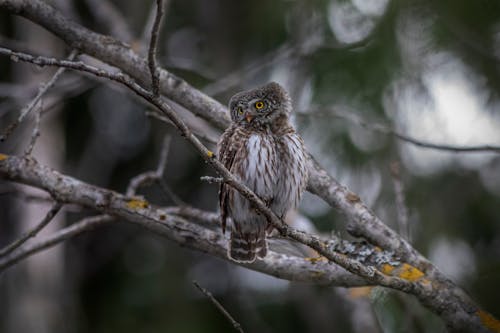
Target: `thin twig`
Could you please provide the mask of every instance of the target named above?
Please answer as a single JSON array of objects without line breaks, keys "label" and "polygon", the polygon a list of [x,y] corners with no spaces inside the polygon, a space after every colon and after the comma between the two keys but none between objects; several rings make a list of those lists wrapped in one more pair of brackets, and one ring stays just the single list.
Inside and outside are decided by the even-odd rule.
[{"label": "thin twig", "polygon": [[490,145],[464,146],[451,145],[443,144],[438,144],[430,142],[423,141],[400,133],[392,129],[388,129],[386,134],[392,134],[397,138],[405,142],[424,148],[434,149],[439,150],[443,150],[458,153],[466,153],[487,152],[491,152],[500,153],[500,146]]},{"label": "thin twig", "polygon": [[224,182],[224,179],[220,177],[204,176],[200,177],[200,180],[209,183],[209,184],[220,183]]},{"label": "thin twig", "polygon": [[218,302],[212,294],[206,289],[199,285],[197,281],[193,280],[192,282],[214,305],[226,318],[232,325],[236,330],[242,333],[244,333],[244,331],[241,326],[231,315],[223,306],[220,302]]},{"label": "thin twig", "polygon": [[35,122],[30,139],[30,141],[24,153],[25,157],[31,155],[37,140],[39,138],[40,134],[40,122],[41,116],[43,109],[43,102],[44,101],[40,100],[40,106],[36,109],[35,114]]},{"label": "thin twig", "polygon": [[29,239],[35,237],[38,233],[40,231],[52,220],[62,207],[62,203],[56,202],[37,226],[23,235],[18,239],[1,249],[0,250],[0,258],[12,252],[27,241]]},{"label": "thin twig", "polygon": [[[140,50],[140,55],[144,55],[147,49],[149,39],[150,39],[157,11],[156,5],[154,1],[148,13],[148,15],[144,24],[142,32],[140,39],[141,43]],[[166,17],[167,13],[171,0],[163,0],[163,16]]]},{"label": "thin twig", "polygon": [[99,215],[97,216],[85,218],[75,224],[59,230],[53,234],[33,244],[27,244],[4,258],[0,258],[0,272],[13,265],[23,259],[34,254],[50,248],[59,243],[69,239],[81,233],[89,231],[98,226],[112,221],[114,217],[107,215]]},{"label": "thin twig", "polygon": [[151,171],[145,172],[136,176],[132,178],[130,182],[126,192],[128,196],[133,196],[139,187],[155,182],[159,186],[163,193],[173,201],[176,205],[181,206],[185,206],[186,204],[183,200],[179,198],[163,179],[163,175],[165,171],[167,160],[171,139],[171,135],[166,135],[163,142],[162,147],[160,154],[158,165],[155,171]]},{"label": "thin twig", "polygon": [[411,232],[409,222],[408,214],[408,210],[406,204],[403,184],[401,178],[400,163],[396,161],[393,161],[390,166],[390,170],[393,182],[394,189],[396,202],[397,218],[399,228],[399,233],[409,241],[411,242]]},{"label": "thin twig", "polygon": [[298,112],[297,115],[303,117],[323,115],[324,116],[329,116],[344,119],[364,128],[384,134],[393,136],[400,140],[413,145],[424,148],[448,151],[458,153],[468,153],[489,152],[500,153],[500,146],[492,145],[462,146],[442,144],[438,144],[417,139],[399,132],[395,130],[390,126],[379,123],[366,121],[359,116],[353,113],[342,112],[337,110],[327,109],[329,110],[314,110],[307,112]]},{"label": "thin twig", "polygon": [[126,194],[129,196],[134,196],[137,190],[142,186],[155,182],[162,178],[164,171],[166,166],[168,153],[171,139],[170,135],[166,135],[163,141],[162,147],[156,170],[152,171],[148,171],[140,174],[136,176],[131,179],[127,188]]},{"label": "thin twig", "polygon": [[[218,140],[217,138],[213,136],[198,130],[193,130],[200,139],[202,139],[208,143],[213,144],[217,144]],[[146,111],[146,116],[152,117],[170,125],[174,125],[175,126],[172,121],[171,121],[166,117],[162,115],[155,111]]]},{"label": "thin twig", "polygon": [[[39,92],[27,106],[21,110],[19,117],[10,125],[5,130],[4,134],[0,135],[0,142],[5,141],[8,137],[20,124],[33,109],[40,100],[45,93],[55,84],[58,79],[64,72],[67,68],[60,67],[56,72],[49,81],[41,86]],[[78,53],[75,49],[70,54],[67,59],[70,61],[74,59]],[[8,50],[3,48],[2,48],[4,50]]]},{"label": "thin twig", "polygon": [[150,44],[148,54],[148,65],[151,73],[152,91],[155,96],[159,96],[160,89],[159,84],[159,72],[157,68],[156,59],[157,46],[158,42],[159,32],[161,25],[163,14],[163,0],[156,0],[156,14],[154,23],[151,32]]},{"label": "thin twig", "polygon": [[160,178],[163,176],[167,164],[167,160],[172,140],[171,135],[165,135],[165,136],[162,143],[162,148],[160,152],[160,155],[156,172],[157,177]]}]

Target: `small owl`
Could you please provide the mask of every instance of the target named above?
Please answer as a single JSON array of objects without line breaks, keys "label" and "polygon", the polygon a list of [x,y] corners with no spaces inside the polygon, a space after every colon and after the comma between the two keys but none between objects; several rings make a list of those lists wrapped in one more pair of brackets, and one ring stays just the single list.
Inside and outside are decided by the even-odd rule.
[{"label": "small owl", "polygon": [[[218,157],[225,167],[262,199],[278,217],[284,218],[287,212],[297,206],[307,183],[306,154],[303,141],[290,122],[289,117],[292,110],[290,98],[285,90],[278,84],[273,82],[255,89],[238,93],[230,99],[229,106],[232,122],[231,126],[224,132],[218,144]],[[263,258],[267,253],[266,233],[273,229],[263,215],[259,214],[249,201],[227,184],[222,184],[219,191],[219,202],[221,214],[222,229],[224,234],[227,218],[232,218],[231,236],[228,251],[229,258],[237,262],[251,263],[258,257]]]}]

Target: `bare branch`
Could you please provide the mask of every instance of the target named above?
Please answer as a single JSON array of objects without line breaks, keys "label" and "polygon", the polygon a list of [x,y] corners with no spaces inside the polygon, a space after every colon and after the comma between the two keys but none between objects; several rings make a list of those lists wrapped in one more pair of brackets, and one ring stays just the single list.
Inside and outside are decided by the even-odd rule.
[{"label": "bare branch", "polygon": [[131,179],[128,187],[126,193],[129,196],[133,196],[136,192],[141,186],[155,182],[159,182],[161,180],[166,166],[168,153],[169,148],[171,139],[170,135],[166,135],[163,142],[157,167],[155,171],[149,171],[138,175]]},{"label": "bare branch", "polygon": [[[61,13],[39,0],[20,3],[12,0],[4,0],[4,7],[15,13],[19,13],[50,30],[71,45],[77,46],[85,52],[126,71],[142,82],[150,82],[146,61],[118,41],[111,39],[107,36],[102,36],[66,19]],[[358,200],[352,200],[353,194],[334,180],[316,163],[311,163],[309,188],[313,193],[317,194],[334,207],[338,208],[348,217],[350,222],[349,229],[358,235],[364,235],[371,241],[384,248],[393,249],[407,261],[423,270],[427,273],[434,274],[435,270],[431,264],[395,233],[391,230],[364,205]],[[161,69],[161,91],[169,98],[220,128],[227,127],[229,120],[225,107],[195,89],[184,81]]]},{"label": "bare branch", "polygon": [[205,211],[197,208],[186,205],[181,206],[163,208],[166,214],[171,214],[176,215],[183,218],[193,221],[201,222],[212,229],[215,227],[219,227],[220,221],[219,214]]},{"label": "bare branch", "polygon": [[[69,45],[106,63],[119,68],[133,77],[140,82],[148,86],[151,82],[151,77],[147,60],[141,57],[125,44],[111,37],[96,33],[70,20],[57,10],[42,0],[23,1],[11,0],[1,0],[0,6],[15,14],[21,15],[39,24],[59,37]],[[159,69],[161,90],[164,95],[200,117],[207,120],[219,128],[225,128],[230,121],[225,107],[216,101],[190,86],[187,82],[163,69]]]},{"label": "bare branch", "polygon": [[64,228],[45,238],[35,243],[26,245],[20,248],[9,255],[4,257],[0,257],[0,272],[22,260],[34,254],[50,248],[60,243],[84,232],[92,230],[96,227],[112,221],[113,217],[106,215],[101,215],[93,217],[86,218],[68,227]]},{"label": "bare branch", "polygon": [[180,206],[184,206],[187,204],[175,194],[168,185],[163,178],[163,176],[167,162],[167,158],[171,140],[171,135],[166,135],[164,139],[157,168],[155,171],[149,171],[138,175],[133,178],[130,182],[126,192],[128,196],[134,196],[139,187],[156,182],[163,193],[173,201],[176,205]]},{"label": "bare branch", "polygon": [[47,213],[40,223],[34,228],[23,235],[18,239],[13,242],[0,250],[0,258],[6,256],[12,252],[31,238],[35,237],[55,216],[59,211],[63,205],[57,201]]},{"label": "bare branch", "polygon": [[466,146],[458,146],[454,145],[438,144],[417,139],[400,133],[394,130],[390,129],[387,132],[387,134],[392,134],[397,138],[405,142],[424,148],[448,151],[456,153],[468,153],[487,152],[491,152],[500,153],[500,146],[488,145]]},{"label": "bare branch", "polygon": [[[143,30],[140,39],[140,55],[145,54],[146,49],[147,47],[148,41],[151,37],[151,31],[153,30],[153,26],[156,18],[157,12],[157,5],[154,1],[149,11],[145,22],[143,26]],[[171,0],[163,0],[163,4],[162,6],[163,12],[163,16],[165,16],[169,7]]]},{"label": "bare branch", "polygon": [[[125,220],[140,226],[169,239],[183,246],[216,256],[224,260],[228,260],[227,255],[226,240],[219,231],[215,232],[192,223],[179,216],[176,212],[195,218],[202,215],[205,220],[214,218],[214,214],[210,213],[203,214],[200,210],[184,208],[160,208],[150,205],[147,201],[122,195],[112,191],[90,185],[73,178],[61,174],[31,159],[0,155],[0,178],[15,181],[43,189],[51,193],[61,202],[76,204],[100,211],[104,214],[119,217],[118,221]],[[326,261],[316,260],[307,260],[270,251],[264,260],[260,260],[251,264],[242,266],[284,279],[295,281],[304,281],[322,284],[345,286],[359,286],[369,284],[366,280],[349,273],[340,267]],[[0,260],[0,269],[5,261]]]},{"label": "bare branch", "polygon": [[35,122],[30,139],[30,141],[24,153],[25,157],[31,155],[37,140],[39,138],[40,134],[40,124],[41,114],[43,110],[43,101],[40,101],[40,107],[36,109],[35,114]]},{"label": "bare branch", "polygon": [[224,181],[224,179],[220,177],[203,176],[199,178],[201,179],[199,180],[204,181],[210,184],[219,183],[223,183]]},{"label": "bare branch", "polygon": [[244,333],[244,331],[241,326],[231,315],[223,306],[220,302],[218,302],[212,294],[206,289],[200,286],[198,282],[194,280],[193,279],[193,284],[205,295],[224,316],[232,325],[236,330],[242,333]]},{"label": "bare branch", "polygon": [[158,164],[156,171],[156,175],[160,178],[163,176],[167,163],[167,158],[169,153],[171,142],[171,136],[169,135],[165,135],[165,136],[162,143],[162,147]]},{"label": "bare branch", "polygon": [[148,64],[151,76],[152,87],[152,91],[155,96],[159,96],[160,92],[159,81],[159,72],[157,68],[156,59],[157,46],[159,34],[160,29],[163,15],[163,0],[156,0],[156,14],[153,26],[151,31],[150,44],[148,54]]},{"label": "bare branch", "polygon": [[474,153],[489,152],[500,153],[500,146],[490,145],[464,146],[460,146],[434,143],[414,138],[410,136],[401,133],[392,128],[391,126],[373,122],[369,122],[354,113],[347,113],[332,109],[324,110],[318,110],[320,109],[306,112],[299,112],[298,115],[301,116],[321,115],[335,117],[347,120],[354,124],[382,134],[391,135],[402,141],[419,147],[447,151],[457,153]]},{"label": "bare branch", "polygon": [[[41,86],[37,94],[26,107],[22,109],[18,118],[12,124],[8,126],[4,133],[5,134],[0,135],[0,141],[5,141],[8,137],[19,125],[34,108],[46,92],[55,84],[58,79],[64,72],[67,68],[59,68],[49,81]],[[74,49],[70,54],[67,59],[72,60],[76,57],[77,53]],[[39,120],[37,117],[37,123]],[[36,125],[35,129],[38,127]]]},{"label": "bare branch", "polygon": [[[350,275],[340,278],[338,269],[334,275],[335,283],[356,284],[360,276],[365,284],[375,284],[386,286],[413,294],[432,310],[441,315],[451,328],[473,327],[477,332],[485,331],[477,314],[479,310],[469,298],[449,281],[431,281],[427,275],[415,268],[400,262],[389,252],[377,250],[375,247],[341,241],[332,236],[334,240],[325,240],[278,224],[281,233],[313,248],[324,256],[355,273],[358,277]],[[226,260],[226,241],[220,234],[190,223],[183,219],[152,206],[144,200],[126,197],[115,192],[89,185],[70,177],[66,176],[39,164],[35,160],[10,156],[0,157],[0,177],[45,189],[59,201],[77,204],[98,210],[105,214],[116,216],[139,225],[188,247],[210,253]],[[318,258],[309,260],[281,255],[272,252],[265,258],[249,265],[244,266],[283,278],[297,280],[312,279],[317,282],[332,277],[331,270],[338,267]],[[276,219],[275,215],[267,216],[269,212],[260,207],[265,204],[257,198],[251,200],[261,212],[271,219]],[[229,183],[236,188],[248,190],[242,185],[229,178]],[[250,191],[242,194],[251,198],[256,195]],[[378,269],[385,272],[383,275]],[[365,266],[364,261],[370,266]]]},{"label": "bare branch", "polygon": [[397,219],[399,227],[399,232],[402,236],[411,241],[411,232],[409,224],[408,214],[408,210],[406,204],[403,184],[401,178],[400,163],[396,161],[391,163],[390,168],[394,189],[396,201],[396,207],[398,219]]}]

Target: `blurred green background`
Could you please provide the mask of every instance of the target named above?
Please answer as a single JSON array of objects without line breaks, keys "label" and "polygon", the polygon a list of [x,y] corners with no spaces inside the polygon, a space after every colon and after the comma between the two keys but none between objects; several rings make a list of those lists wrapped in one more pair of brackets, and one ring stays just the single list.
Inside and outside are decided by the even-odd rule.
[{"label": "blurred green background", "polygon": [[[355,192],[389,225],[410,239],[412,244],[493,315],[500,318],[500,153],[458,153],[415,147],[379,130],[383,127],[427,142],[461,146],[500,145],[500,2],[496,0],[425,1],[355,0],[289,1],[169,0],[159,43],[159,63],[225,105],[232,94],[273,80],[282,84],[291,92],[296,112],[295,123],[311,152],[330,173]],[[233,328],[190,281],[196,279],[219,299],[248,332],[444,332],[443,323],[411,297],[379,288],[359,293],[339,288],[290,283],[249,271],[209,256],[187,250],[132,225],[109,226],[79,237],[0,274],[0,332],[231,332]],[[180,199],[196,207],[216,211],[217,187],[200,181],[199,176],[215,175],[189,145],[168,126],[146,116],[147,107],[121,87],[67,72],[44,100],[43,130],[34,155],[44,163],[86,182],[124,192],[130,177],[155,167],[164,134],[173,133],[165,180]],[[116,0],[112,2],[129,26],[125,29],[100,10],[96,0],[59,0],[51,2],[68,16],[90,29],[123,38],[141,53],[153,2]],[[11,123],[53,71],[16,63],[0,57],[0,128]],[[40,27],[0,9],[0,46],[63,58],[69,52],[65,45]],[[28,202],[18,193],[30,190],[0,181],[0,244],[5,244],[42,217],[48,206],[37,201]],[[348,238],[345,217],[308,193],[299,211],[322,232],[336,232]],[[21,154],[28,141],[33,121],[25,122],[0,148],[1,153]],[[392,164],[398,170],[407,208],[408,226],[399,223]],[[63,212],[51,231],[93,213],[69,208]],[[153,185],[139,192],[158,206],[175,204]],[[204,131],[219,133],[180,108],[181,114]]]}]

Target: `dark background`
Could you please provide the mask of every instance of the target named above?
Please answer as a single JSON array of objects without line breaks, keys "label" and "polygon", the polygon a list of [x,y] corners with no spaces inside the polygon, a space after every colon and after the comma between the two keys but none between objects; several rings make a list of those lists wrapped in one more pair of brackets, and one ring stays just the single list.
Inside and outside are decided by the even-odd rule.
[{"label": "dark background", "polygon": [[[169,0],[159,45],[159,64],[225,104],[233,93],[275,80],[291,92],[296,112],[295,122],[310,151],[332,175],[355,192],[389,225],[411,239],[412,244],[494,316],[500,317],[500,197],[500,155],[496,153],[456,153],[416,147],[376,130],[376,123],[427,142],[464,146],[487,144],[500,145],[500,2],[493,0],[404,1],[374,0],[289,1]],[[210,332],[233,331],[232,327],[191,283],[194,278],[213,293],[249,332],[360,332],[363,321],[375,332],[443,332],[441,321],[411,297],[381,288],[354,291],[282,281],[239,268],[232,264],[187,250],[134,226],[118,224],[81,236],[0,274],[0,332]],[[173,133],[165,181],[181,200],[203,209],[216,210],[216,186],[199,181],[200,176],[215,175],[189,145],[168,126],[146,116],[147,107],[120,87],[67,72],[44,99],[43,129],[34,154],[42,162],[86,182],[124,192],[130,177],[155,167],[164,134]],[[37,92],[39,85],[54,72],[1,58],[0,63],[0,128],[5,128]],[[48,204],[27,199],[18,193],[33,193],[30,189],[0,181],[0,244],[5,244],[44,216]],[[56,38],[26,20],[0,11],[0,45],[60,58],[70,51]],[[308,193],[299,209],[321,232],[337,232],[346,237],[344,217]],[[53,1],[68,16],[95,31],[117,35],[111,18],[97,18],[94,1]],[[112,1],[129,25],[129,42],[139,53],[147,19],[152,1]],[[1,153],[21,154],[28,141],[34,121],[29,118],[0,148]],[[398,165],[409,215],[409,228],[399,225],[391,163]],[[48,228],[47,233],[92,213],[68,206]],[[157,205],[175,204],[153,185],[139,192]],[[208,131],[206,123],[192,120]]]}]

